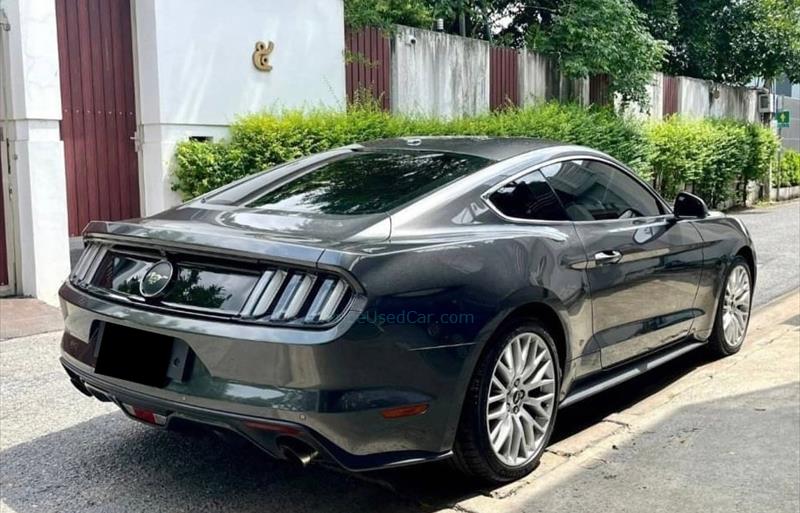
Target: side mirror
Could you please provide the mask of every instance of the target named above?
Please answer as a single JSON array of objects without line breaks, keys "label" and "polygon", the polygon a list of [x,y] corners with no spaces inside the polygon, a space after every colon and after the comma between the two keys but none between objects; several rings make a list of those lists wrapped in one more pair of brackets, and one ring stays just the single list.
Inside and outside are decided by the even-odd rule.
[{"label": "side mirror", "polygon": [[702,219],[708,216],[708,208],[704,201],[699,197],[686,192],[680,192],[676,198],[673,211],[676,218],[678,219],[689,218]]}]

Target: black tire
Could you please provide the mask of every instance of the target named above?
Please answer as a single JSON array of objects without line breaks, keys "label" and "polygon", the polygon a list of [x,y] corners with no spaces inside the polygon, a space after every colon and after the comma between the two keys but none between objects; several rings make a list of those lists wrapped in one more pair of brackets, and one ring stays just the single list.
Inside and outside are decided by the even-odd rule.
[{"label": "black tire", "polygon": [[[453,450],[452,465],[459,471],[482,481],[494,483],[502,483],[518,479],[528,474],[536,468],[549,442],[556,419],[561,381],[561,368],[553,336],[545,325],[535,318],[520,318],[505,325],[492,340],[478,363],[468,388]],[[517,467],[510,467],[500,460],[491,447],[485,413],[487,406],[489,388],[494,368],[504,349],[515,336],[529,331],[540,336],[545,342],[552,360],[554,369],[555,400],[549,424],[546,429],[544,440],[534,456],[527,464]]]},{"label": "black tire", "polygon": [[752,274],[748,263],[746,259],[740,256],[736,256],[731,262],[726,272],[717,306],[714,326],[708,344],[708,350],[715,358],[724,357],[732,355],[740,351],[745,339],[751,315],[748,314],[747,320],[745,326],[745,336],[736,344],[729,344],[726,340],[723,325],[723,310],[725,302],[725,290],[729,279],[734,270],[738,268],[743,268],[747,276],[750,288],[748,312],[752,305]]}]

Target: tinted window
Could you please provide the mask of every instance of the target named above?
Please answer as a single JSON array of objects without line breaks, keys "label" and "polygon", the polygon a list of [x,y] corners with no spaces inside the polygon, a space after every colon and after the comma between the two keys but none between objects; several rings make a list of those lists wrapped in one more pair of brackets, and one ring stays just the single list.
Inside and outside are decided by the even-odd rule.
[{"label": "tinted window", "polygon": [[634,179],[618,169],[598,161],[585,160],[563,162],[542,168],[542,171],[557,194],[570,218],[575,221],[607,220],[654,216],[662,213],[658,202],[650,192]]},{"label": "tinted window", "polygon": [[404,204],[445,184],[489,165],[492,161],[477,157],[453,153],[409,152],[395,151],[391,152],[357,152],[317,167],[271,189],[249,202],[246,206],[293,212],[345,215],[373,214],[387,211]]},{"label": "tinted window", "polygon": [[493,193],[489,199],[504,215],[519,219],[542,220],[567,220],[568,218],[555,194],[539,170],[508,183]]}]

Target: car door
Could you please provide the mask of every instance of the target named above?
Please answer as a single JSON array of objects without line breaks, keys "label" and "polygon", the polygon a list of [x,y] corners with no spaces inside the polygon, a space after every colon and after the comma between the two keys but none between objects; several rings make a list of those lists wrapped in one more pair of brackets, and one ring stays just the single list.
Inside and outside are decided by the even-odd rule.
[{"label": "car door", "polygon": [[702,270],[703,259],[700,234],[691,222],[676,221],[660,198],[630,173],[610,162],[596,157],[563,161],[541,168],[574,224],[586,252],[586,273],[591,295],[593,336],[600,348],[602,366],[606,368],[659,348],[686,336],[689,332],[694,318],[702,312],[693,308]]}]

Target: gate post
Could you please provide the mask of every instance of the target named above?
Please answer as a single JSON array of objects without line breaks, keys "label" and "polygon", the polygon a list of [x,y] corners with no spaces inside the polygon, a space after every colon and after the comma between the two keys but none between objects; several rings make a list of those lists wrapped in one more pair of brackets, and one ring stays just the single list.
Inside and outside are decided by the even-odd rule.
[{"label": "gate post", "polygon": [[31,2],[23,0],[8,0],[3,2],[7,24],[0,33],[0,60],[6,95],[5,106],[2,110],[8,145],[12,215],[5,222],[12,227],[15,234],[17,293],[36,297],[54,305],[58,304],[57,290],[70,271],[67,223],[67,205],[63,147],[60,136],[61,109],[55,7],[54,2]]}]

